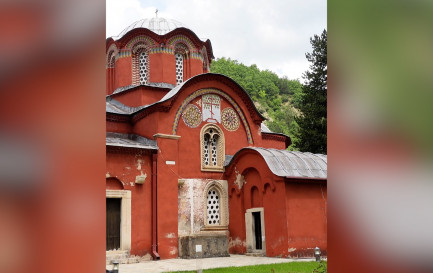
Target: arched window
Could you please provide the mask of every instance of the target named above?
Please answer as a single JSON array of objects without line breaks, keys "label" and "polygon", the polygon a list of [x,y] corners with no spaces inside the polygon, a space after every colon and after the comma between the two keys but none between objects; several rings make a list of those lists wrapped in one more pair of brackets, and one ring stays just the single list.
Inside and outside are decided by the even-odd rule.
[{"label": "arched window", "polygon": [[202,128],[201,133],[201,171],[223,171],[223,167],[225,155],[225,149],[224,136],[222,130],[217,126],[213,124],[207,124]]},{"label": "arched window", "polygon": [[139,44],[134,46],[132,50],[133,60],[133,69],[132,74],[133,78],[132,81],[134,85],[138,85],[147,84],[149,83],[149,58],[148,49],[145,44],[141,43]]},{"label": "arched window", "polygon": [[108,94],[110,94],[114,91],[115,87],[115,53],[116,52],[112,51],[108,54],[107,67],[108,88]]},{"label": "arched window", "polygon": [[176,67],[176,85],[178,85],[182,83],[183,81],[183,66],[184,58],[183,54],[180,53],[176,53],[175,55]]},{"label": "arched window", "polygon": [[220,213],[220,197],[217,190],[214,188],[212,188],[208,191],[207,196],[207,220],[206,218],[207,225],[220,225],[220,218],[221,220]]},{"label": "arched window", "polygon": [[148,54],[145,50],[141,50],[139,53],[138,58],[139,56],[139,83],[142,84],[146,84],[148,83],[149,75],[149,67]]},{"label": "arched window", "polygon": [[205,186],[203,194],[204,208],[203,206],[204,213],[204,217],[203,221],[205,226],[201,230],[218,230],[227,229],[229,223],[228,212],[228,206],[227,185],[227,181],[223,180],[215,180],[211,181]]},{"label": "arched window", "polygon": [[181,84],[184,80],[185,64],[186,56],[188,51],[186,46],[182,44],[177,44],[175,47],[175,59],[176,79],[176,85],[177,85]]}]

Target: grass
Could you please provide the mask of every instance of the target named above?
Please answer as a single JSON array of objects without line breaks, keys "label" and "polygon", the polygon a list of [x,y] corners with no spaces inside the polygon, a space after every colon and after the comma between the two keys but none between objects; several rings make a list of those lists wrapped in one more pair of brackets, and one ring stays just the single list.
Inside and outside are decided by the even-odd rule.
[{"label": "grass", "polygon": [[[314,269],[318,268],[319,262],[291,262],[289,263],[271,264],[263,265],[259,265],[239,267],[231,267],[223,268],[209,269],[203,270],[203,273],[312,273]],[[194,273],[197,271],[182,271],[176,273]]]}]

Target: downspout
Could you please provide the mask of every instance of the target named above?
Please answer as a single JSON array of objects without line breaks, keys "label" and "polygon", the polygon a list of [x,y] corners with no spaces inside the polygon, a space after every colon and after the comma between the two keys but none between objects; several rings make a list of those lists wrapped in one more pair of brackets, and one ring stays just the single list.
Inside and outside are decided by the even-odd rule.
[{"label": "downspout", "polygon": [[153,153],[155,154],[152,154],[152,204],[152,255],[154,260],[159,260],[160,256],[158,252],[157,235],[157,153]]}]

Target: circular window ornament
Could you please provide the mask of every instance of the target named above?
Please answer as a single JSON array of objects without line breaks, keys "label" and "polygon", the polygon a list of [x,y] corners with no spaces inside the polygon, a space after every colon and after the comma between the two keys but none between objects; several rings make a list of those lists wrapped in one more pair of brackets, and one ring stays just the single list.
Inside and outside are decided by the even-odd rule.
[{"label": "circular window ornament", "polygon": [[222,112],[221,118],[224,128],[229,131],[235,131],[239,128],[240,122],[238,116],[235,111],[231,108],[225,108]]},{"label": "circular window ornament", "polygon": [[199,126],[202,120],[202,117],[200,109],[196,106],[191,104],[188,104],[182,114],[182,118],[184,122],[188,127],[195,128]]}]

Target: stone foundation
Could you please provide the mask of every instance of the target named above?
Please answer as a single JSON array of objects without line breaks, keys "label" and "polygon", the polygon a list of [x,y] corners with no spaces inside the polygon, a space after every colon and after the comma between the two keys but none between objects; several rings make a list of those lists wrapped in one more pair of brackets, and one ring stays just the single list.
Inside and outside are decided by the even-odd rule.
[{"label": "stone foundation", "polygon": [[[185,236],[179,237],[179,257],[186,259],[204,258],[219,257],[229,257],[228,248],[228,239],[226,235],[191,235],[189,236]],[[201,245],[201,252],[196,251]]]}]

